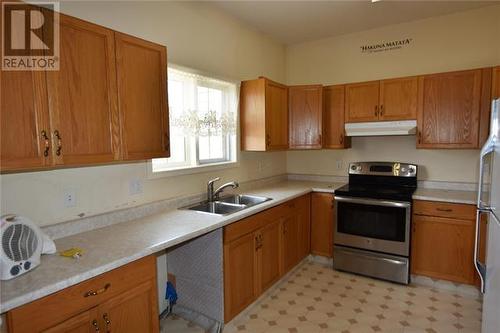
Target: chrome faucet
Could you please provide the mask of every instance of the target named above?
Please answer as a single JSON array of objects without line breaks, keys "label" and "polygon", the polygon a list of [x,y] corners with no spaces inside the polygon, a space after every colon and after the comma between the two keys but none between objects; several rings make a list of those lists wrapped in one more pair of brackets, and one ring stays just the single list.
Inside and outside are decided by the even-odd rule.
[{"label": "chrome faucet", "polygon": [[235,181],[229,182],[219,187],[218,189],[214,190],[214,184],[215,182],[220,180],[220,178],[218,177],[207,182],[207,200],[208,202],[212,202],[216,200],[224,189],[228,187],[232,187],[233,189],[239,187],[239,184]]}]

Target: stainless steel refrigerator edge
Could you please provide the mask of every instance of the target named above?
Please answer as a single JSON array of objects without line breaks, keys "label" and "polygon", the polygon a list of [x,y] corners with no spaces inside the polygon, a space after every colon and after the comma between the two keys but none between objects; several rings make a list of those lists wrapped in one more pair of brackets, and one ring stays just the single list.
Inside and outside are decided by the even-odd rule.
[{"label": "stainless steel refrigerator edge", "polygon": [[[484,294],[483,303],[482,333],[497,333],[500,326],[500,114],[500,98],[493,101],[492,105],[490,129],[490,134],[487,141],[481,150],[480,159],[479,179],[476,222],[476,236],[474,252],[474,264],[481,278],[481,290]],[[483,213],[488,215],[487,224],[487,239],[481,241],[486,241],[486,263],[479,262],[478,249],[480,238],[480,224],[484,221],[482,218]]]}]

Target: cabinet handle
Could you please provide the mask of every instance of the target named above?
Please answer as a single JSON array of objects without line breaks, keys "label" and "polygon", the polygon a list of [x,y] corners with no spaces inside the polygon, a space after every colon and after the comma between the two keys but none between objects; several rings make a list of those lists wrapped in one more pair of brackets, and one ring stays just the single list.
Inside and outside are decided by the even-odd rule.
[{"label": "cabinet handle", "polygon": [[384,112],[384,107],[383,103],[380,107],[380,116],[383,116]]},{"label": "cabinet handle", "polygon": [[375,105],[375,110],[374,114],[377,118],[378,114],[378,105]]},{"label": "cabinet handle", "polygon": [[97,290],[85,292],[84,297],[95,296],[96,296],[103,293],[111,287],[111,285],[112,284],[108,283],[102,288]]},{"label": "cabinet handle", "polygon": [[49,153],[50,145],[48,136],[46,131],[44,130],[41,131],[41,136],[44,141],[44,151],[43,153],[44,157],[48,157]]},{"label": "cabinet handle", "polygon": [[110,328],[111,322],[107,313],[104,313],[103,318],[106,324],[106,329],[108,333],[111,332]]},{"label": "cabinet handle", "polygon": [[446,208],[436,208],[437,211],[444,212],[451,212],[454,211],[450,208],[444,209]]},{"label": "cabinet handle", "polygon": [[266,137],[266,146],[270,146],[271,142],[271,139],[269,134],[267,134]]},{"label": "cabinet handle", "polygon": [[56,155],[59,156],[61,155],[62,145],[62,139],[59,131],[57,130],[55,130],[54,133],[54,135],[57,140],[57,146]]},{"label": "cabinet handle", "polygon": [[418,130],[418,143],[420,144],[422,140],[422,135],[420,130]]},{"label": "cabinet handle", "polygon": [[319,143],[321,146],[322,142],[322,136],[323,135],[319,134]]},{"label": "cabinet handle", "polygon": [[342,145],[343,144],[344,136],[343,134],[340,134],[340,144]]},{"label": "cabinet handle", "polygon": [[100,331],[99,326],[97,320],[94,319],[92,322],[92,326],[93,325],[96,332],[99,332]]}]

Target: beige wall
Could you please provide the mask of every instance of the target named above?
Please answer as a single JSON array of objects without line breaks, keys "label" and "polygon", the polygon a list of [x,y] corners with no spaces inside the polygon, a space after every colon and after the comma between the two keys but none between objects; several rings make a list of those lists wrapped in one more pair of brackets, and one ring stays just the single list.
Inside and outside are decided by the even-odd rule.
[{"label": "beige wall", "polygon": [[[287,50],[287,82],[291,84],[320,83],[325,84],[336,84],[463,69],[500,65],[500,6],[492,7],[386,27],[342,36],[289,46]],[[478,150],[416,150],[414,137],[387,137],[383,138],[354,138],[352,149],[340,151],[287,152],[287,171],[291,173],[307,173],[337,175],[346,175],[346,166],[348,162],[362,160],[394,160],[414,162],[422,165],[419,179],[475,182],[477,175]],[[362,54],[359,49],[361,45],[402,38],[413,38],[411,45],[401,50],[371,54]],[[335,166],[338,159],[344,161],[344,167],[338,171]]]},{"label": "beige wall", "polygon": [[[279,81],[285,81],[285,48],[280,44],[254,31],[250,30],[233,19],[203,3],[145,2],[85,3],[81,2],[61,3],[62,12],[124,32],[167,45],[169,62],[197,69],[223,78],[242,80],[264,75]],[[147,163],[139,163],[110,166],[79,168],[1,176],[1,213],[16,213],[26,215],[40,225],[46,225],[77,218],[79,214],[92,215],[120,208],[203,191],[207,180],[223,173],[223,180],[233,179],[242,181],[286,173],[286,153],[242,153],[240,167],[225,170],[186,176],[156,179],[147,179]],[[76,190],[77,206],[73,208],[65,208],[63,204],[63,194],[66,189]],[[134,179],[144,180],[144,194],[129,196],[129,182]]]}]

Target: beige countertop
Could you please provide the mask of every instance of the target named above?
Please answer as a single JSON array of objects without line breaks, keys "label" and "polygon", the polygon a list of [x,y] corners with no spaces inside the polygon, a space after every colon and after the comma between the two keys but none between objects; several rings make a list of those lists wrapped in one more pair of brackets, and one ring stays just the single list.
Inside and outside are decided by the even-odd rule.
[{"label": "beige countertop", "polygon": [[[43,255],[40,266],[30,272],[15,279],[0,282],[0,309],[1,313],[43,297],[141,258],[189,240],[264,210],[313,191],[331,193],[344,184],[336,183],[291,180],[270,184],[244,193],[270,197],[271,201],[225,216],[210,215],[188,210],[169,210],[162,213],[85,232],[56,240],[57,249],[79,247],[84,250],[84,255],[78,260],[66,258],[56,255]],[[415,194],[414,199],[467,203],[475,204],[475,196],[474,192],[419,189]]]}]

